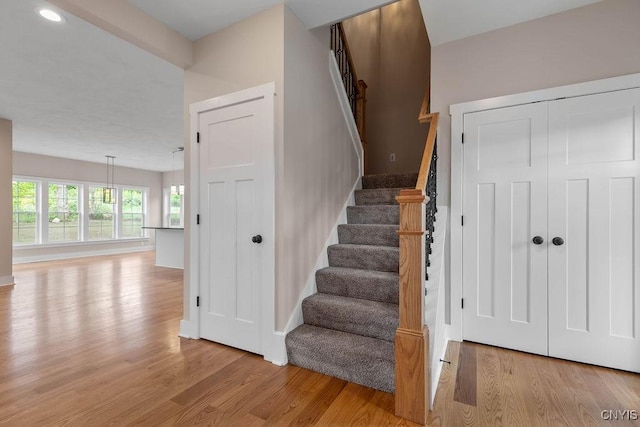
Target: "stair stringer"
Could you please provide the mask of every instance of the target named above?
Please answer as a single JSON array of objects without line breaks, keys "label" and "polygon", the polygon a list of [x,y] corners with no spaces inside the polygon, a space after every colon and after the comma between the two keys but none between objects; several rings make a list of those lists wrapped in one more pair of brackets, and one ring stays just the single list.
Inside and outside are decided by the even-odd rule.
[{"label": "stair stringer", "polygon": [[445,318],[446,304],[446,272],[445,257],[448,210],[447,206],[438,206],[435,223],[434,242],[432,243],[431,266],[428,271],[429,279],[426,283],[427,295],[425,299],[425,318],[430,332],[430,373],[431,385],[430,408],[434,401],[443,363],[439,360],[444,358],[447,345],[450,338]]},{"label": "stair stringer", "polygon": [[328,255],[328,247],[338,243],[338,225],[347,223],[347,207],[355,205],[355,191],[362,188],[362,180],[360,177],[354,185],[345,202],[336,221],[332,227],[329,235],[321,250],[314,266],[300,294],[299,298],[282,334],[282,345],[284,356],[282,361],[285,366],[288,362],[286,352],[285,338],[288,333],[304,323],[302,309],[302,301],[313,294],[317,293],[316,282],[316,271],[329,266]]}]

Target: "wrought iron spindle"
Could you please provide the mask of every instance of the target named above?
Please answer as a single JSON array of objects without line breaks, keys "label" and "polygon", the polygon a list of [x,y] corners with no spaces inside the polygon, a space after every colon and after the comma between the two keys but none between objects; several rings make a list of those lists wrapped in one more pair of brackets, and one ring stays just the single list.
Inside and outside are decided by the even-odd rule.
[{"label": "wrought iron spindle", "polygon": [[357,81],[355,80],[353,71],[351,68],[344,39],[344,35],[339,24],[335,24],[330,27],[331,35],[330,39],[331,43],[331,48],[336,56],[336,60],[339,68],[354,118],[357,118],[357,98],[358,92]]},{"label": "wrought iron spindle", "polygon": [[426,195],[430,198],[426,205],[426,223],[425,246],[425,270],[426,280],[429,279],[428,269],[430,266],[430,256],[432,252],[431,246],[434,241],[434,236],[437,207],[437,181],[436,183],[437,175],[437,138],[434,146],[430,168],[426,188]]}]

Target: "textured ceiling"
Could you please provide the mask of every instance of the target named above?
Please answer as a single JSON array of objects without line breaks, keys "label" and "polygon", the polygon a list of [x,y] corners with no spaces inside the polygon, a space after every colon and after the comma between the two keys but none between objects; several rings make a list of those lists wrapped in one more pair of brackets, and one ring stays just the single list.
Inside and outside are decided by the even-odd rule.
[{"label": "textured ceiling", "polygon": [[[172,170],[172,151],[183,144],[183,70],[67,13],[65,24],[54,24],[37,16],[36,8],[45,4],[40,0],[0,0],[0,117],[12,120],[14,125],[14,150],[102,163],[106,154],[116,156],[116,165],[159,171]],[[280,3],[286,3],[309,29],[394,2],[387,0],[128,0],[155,18],[193,40]],[[538,0],[532,1],[494,0],[420,0],[432,46],[596,2],[601,0]]]},{"label": "textured ceiling", "polygon": [[0,1],[0,117],[13,120],[13,149],[19,151],[103,163],[106,154],[116,156],[116,165],[159,171],[172,170],[172,151],[183,144],[183,70],[148,53],[67,13],[65,24],[55,24],[39,17],[35,10],[44,3],[37,0]]},{"label": "textured ceiling", "polygon": [[421,7],[430,41],[432,46],[479,34],[500,28],[531,20],[597,2],[603,0],[531,0],[527,1],[511,0],[420,0]]}]

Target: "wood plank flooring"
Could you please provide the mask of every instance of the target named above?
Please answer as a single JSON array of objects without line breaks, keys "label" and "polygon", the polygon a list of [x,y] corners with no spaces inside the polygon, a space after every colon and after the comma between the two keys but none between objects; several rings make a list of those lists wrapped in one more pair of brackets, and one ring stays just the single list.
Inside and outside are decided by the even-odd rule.
[{"label": "wood plank flooring", "polygon": [[[330,426],[353,425],[414,425],[393,415],[394,401],[391,395],[292,366],[277,367],[252,354],[202,340],[188,340],[177,337],[182,311],[182,271],[153,266],[153,253],[132,254],[19,265],[14,267],[16,286],[0,290],[0,425],[19,426],[74,425],[80,426],[125,425],[217,425],[234,426],[273,425]],[[600,416],[602,409],[626,409],[640,411],[640,380],[637,375],[473,344],[451,342],[449,347],[438,391],[429,422],[434,426],[525,426],[638,425],[639,421],[604,421]]]},{"label": "wood plank flooring", "polygon": [[0,290],[0,425],[21,426],[74,425],[80,426],[125,425],[225,425],[233,426],[270,425],[410,425],[394,416],[394,396],[292,366],[278,367],[253,354],[206,341],[178,338],[179,322],[182,317],[182,271],[154,266],[154,254],[150,252],[18,265],[14,266],[16,286]]},{"label": "wood plank flooring", "polygon": [[[445,359],[452,364],[444,364],[433,408],[428,421],[431,426],[608,426],[640,426],[640,375],[514,351],[468,342],[449,342]],[[619,419],[613,421],[611,413],[601,413],[609,410],[614,411]],[[625,413],[616,411],[636,411]]]}]

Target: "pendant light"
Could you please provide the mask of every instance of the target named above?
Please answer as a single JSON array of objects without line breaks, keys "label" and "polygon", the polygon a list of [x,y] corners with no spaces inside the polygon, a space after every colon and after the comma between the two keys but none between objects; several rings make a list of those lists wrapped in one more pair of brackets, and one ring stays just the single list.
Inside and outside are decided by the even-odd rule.
[{"label": "pendant light", "polygon": [[114,186],[115,156],[106,155],[107,161],[107,177],[106,186],[102,188],[103,198],[103,203],[110,204],[116,204],[116,190]]},{"label": "pendant light", "polygon": [[180,147],[172,152],[172,183],[170,187],[172,195],[184,195],[184,185],[182,184],[177,185],[176,177],[175,164],[175,154],[179,152],[183,152],[185,147]]}]

